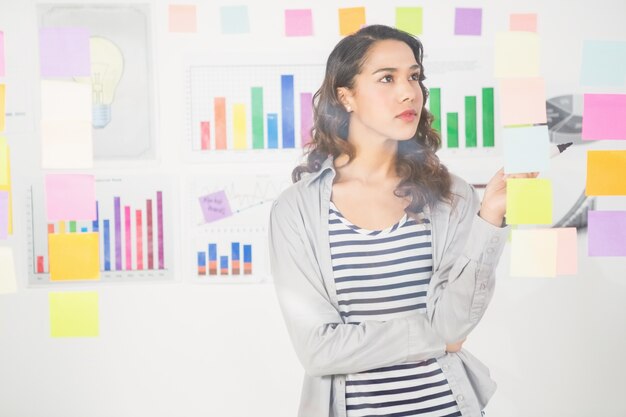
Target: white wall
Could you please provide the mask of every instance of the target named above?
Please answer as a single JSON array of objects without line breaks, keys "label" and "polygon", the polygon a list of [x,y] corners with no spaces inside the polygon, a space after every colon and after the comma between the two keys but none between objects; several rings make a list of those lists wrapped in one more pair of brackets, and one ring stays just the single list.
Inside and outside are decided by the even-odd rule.
[{"label": "white wall", "polygon": [[[253,415],[294,416],[298,403],[302,371],[288,340],[271,283],[252,285],[195,285],[179,270],[175,283],[100,285],[100,337],[82,339],[54,339],[49,336],[48,288],[28,288],[24,233],[26,221],[22,211],[28,181],[38,174],[38,85],[35,2],[0,0],[0,30],[9,25],[20,34],[24,53],[14,56],[33,121],[31,129],[10,135],[15,213],[15,234],[8,243],[14,248],[18,270],[18,293],[0,296],[0,417],[83,417],[248,416]],[[622,399],[626,366],[626,260],[622,258],[587,258],[585,233],[579,233],[579,275],[552,279],[525,279],[508,277],[509,246],[501,259],[496,295],[482,322],[464,346],[489,365],[500,388],[487,409],[488,415],[501,417],[544,416],[625,416],[626,404]],[[287,57],[290,51],[309,51],[322,60],[338,40],[336,7],[367,5],[368,22],[393,23],[393,6],[419,5],[448,21],[428,21],[429,31],[422,37],[427,50],[462,48],[471,41],[449,37],[449,23],[455,6],[484,7],[484,48],[489,48],[495,32],[506,30],[510,12],[538,12],[542,48],[542,74],[546,79],[548,96],[588,91],[578,85],[582,39],[626,39],[626,3],[617,0],[544,2],[536,0],[499,2],[401,1],[324,2],[311,6],[305,1],[249,2],[252,36],[225,37],[219,36],[218,6],[229,2],[198,2],[199,30],[197,35],[167,34],[167,2],[152,2],[157,77],[159,160],[146,168],[116,168],[117,173],[161,172],[176,175],[182,187],[190,174],[235,171],[237,166],[186,163],[180,145],[184,130],[184,69],[186,60],[223,51],[240,51],[241,56],[261,50]],[[313,7],[316,37],[308,39],[286,39],[281,35],[283,8]],[[249,164],[251,171],[288,173],[292,164],[277,165]],[[598,200],[598,208],[626,209],[625,198],[607,198]],[[178,207],[174,217],[176,231],[184,227]],[[577,173],[584,176],[584,159],[578,154]],[[476,172],[469,162],[453,161],[455,165]],[[182,247],[184,232],[176,235],[177,248]],[[184,255],[177,251],[177,265],[182,265]],[[578,185],[562,192],[579,193]]]}]

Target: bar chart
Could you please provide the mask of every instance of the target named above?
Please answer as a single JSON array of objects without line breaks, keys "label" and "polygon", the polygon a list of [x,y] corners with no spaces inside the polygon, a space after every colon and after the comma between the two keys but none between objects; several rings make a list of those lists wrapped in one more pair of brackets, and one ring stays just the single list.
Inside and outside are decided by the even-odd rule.
[{"label": "bar chart", "polygon": [[225,151],[255,151],[273,149],[298,149],[310,141],[313,118],[312,102],[315,91],[320,87],[324,72],[324,67],[320,65],[300,65],[284,66],[274,65],[238,66],[191,66],[188,70],[188,103],[187,126],[188,147],[192,152],[209,153],[219,153]]},{"label": "bar chart", "polygon": [[29,201],[27,209],[32,218],[28,225],[29,243],[29,255],[31,259],[30,276],[30,284],[37,284],[49,282],[49,256],[48,241],[51,235],[67,233],[95,233],[98,237],[101,281],[125,281],[169,279],[173,277],[170,208],[172,187],[169,179],[142,176],[121,178],[96,178],[96,218],[92,221],[66,221],[46,222],[43,192],[39,185],[33,185],[29,191]]}]

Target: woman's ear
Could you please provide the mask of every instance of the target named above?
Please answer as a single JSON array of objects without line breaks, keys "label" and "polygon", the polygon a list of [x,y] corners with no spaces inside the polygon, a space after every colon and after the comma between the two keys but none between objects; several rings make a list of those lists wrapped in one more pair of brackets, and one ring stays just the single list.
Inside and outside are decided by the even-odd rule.
[{"label": "woman's ear", "polygon": [[340,102],[349,114],[352,110],[352,94],[351,92],[348,88],[344,87],[340,87],[338,88],[337,89],[337,96]]}]

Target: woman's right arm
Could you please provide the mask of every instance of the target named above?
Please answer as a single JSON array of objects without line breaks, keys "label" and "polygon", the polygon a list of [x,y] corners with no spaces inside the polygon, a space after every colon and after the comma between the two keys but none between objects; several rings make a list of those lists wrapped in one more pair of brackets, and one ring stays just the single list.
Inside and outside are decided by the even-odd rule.
[{"label": "woman's right arm", "polygon": [[279,199],[273,205],[270,218],[269,237],[271,270],[277,295],[290,337],[298,357],[308,374],[315,376],[355,373],[390,365],[422,360],[443,355],[446,348],[444,341],[434,332],[425,315],[415,314],[407,318],[385,321],[368,321],[357,324],[344,324],[337,309],[332,305],[325,287],[320,268],[315,259],[314,251],[309,242],[298,210],[287,201]]}]

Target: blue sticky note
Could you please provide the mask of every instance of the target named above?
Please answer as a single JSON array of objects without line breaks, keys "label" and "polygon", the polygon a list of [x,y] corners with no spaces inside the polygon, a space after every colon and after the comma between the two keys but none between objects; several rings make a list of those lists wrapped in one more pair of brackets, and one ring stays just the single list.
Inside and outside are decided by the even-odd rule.
[{"label": "blue sticky note", "polygon": [[224,6],[220,7],[221,23],[221,30],[223,34],[235,34],[248,33],[250,32],[249,25],[248,6]]},{"label": "blue sticky note", "polygon": [[548,127],[544,124],[539,126],[519,127],[504,128],[503,134],[504,152],[504,170],[505,174],[543,171],[549,168],[550,147]]},{"label": "blue sticky note", "polygon": [[626,41],[585,40],[583,44],[581,78],[581,84],[584,86],[598,86],[605,87],[622,86],[626,85]]}]

